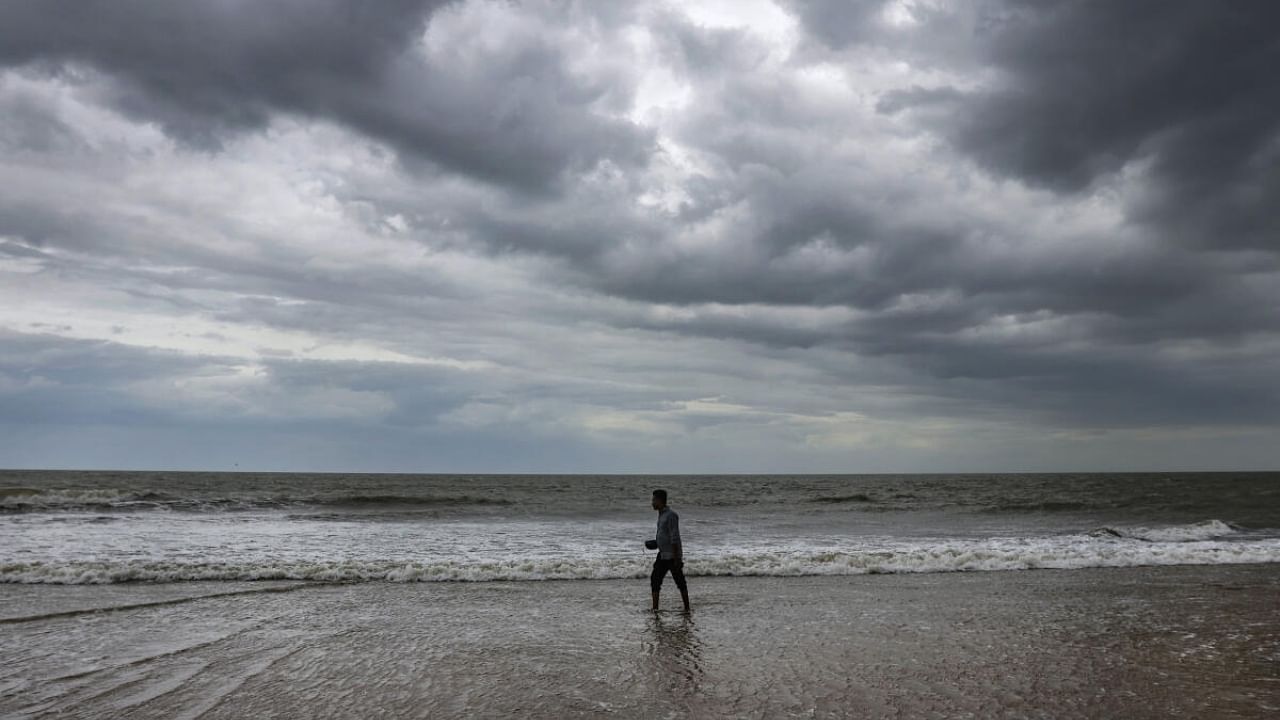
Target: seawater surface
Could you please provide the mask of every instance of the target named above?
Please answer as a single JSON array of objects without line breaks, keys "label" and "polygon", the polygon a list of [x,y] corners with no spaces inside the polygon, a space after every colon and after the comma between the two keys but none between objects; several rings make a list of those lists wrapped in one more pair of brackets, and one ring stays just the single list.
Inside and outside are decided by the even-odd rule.
[{"label": "seawater surface", "polygon": [[1167,474],[732,476],[509,476],[43,471],[9,470],[0,474],[0,583],[82,583],[277,580],[372,581],[467,581],[631,578],[647,575],[651,556],[642,543],[653,535],[654,514],[648,505],[651,488],[665,487],[680,515],[689,575],[791,576],[1280,562],[1280,473]]}]

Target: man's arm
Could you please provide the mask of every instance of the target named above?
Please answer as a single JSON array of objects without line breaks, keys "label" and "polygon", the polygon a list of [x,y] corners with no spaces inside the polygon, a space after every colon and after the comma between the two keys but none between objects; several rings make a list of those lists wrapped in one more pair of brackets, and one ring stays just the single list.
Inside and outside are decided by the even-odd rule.
[{"label": "man's arm", "polygon": [[678,516],[673,514],[670,521],[670,529],[673,554],[673,560],[678,563],[682,563],[682,546],[680,533]]}]

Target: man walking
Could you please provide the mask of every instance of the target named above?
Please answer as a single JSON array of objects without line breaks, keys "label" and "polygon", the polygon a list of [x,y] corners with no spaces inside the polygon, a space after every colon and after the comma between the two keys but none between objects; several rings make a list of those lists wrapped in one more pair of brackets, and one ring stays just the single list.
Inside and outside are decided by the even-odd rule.
[{"label": "man walking", "polygon": [[652,495],[652,507],[658,512],[657,531],[655,544],[658,551],[651,576],[652,609],[657,612],[659,605],[659,596],[662,584],[668,571],[670,572],[683,600],[684,609],[687,613],[690,609],[686,582],[683,572],[683,558],[678,514],[667,505],[667,492],[662,489],[655,489]]}]

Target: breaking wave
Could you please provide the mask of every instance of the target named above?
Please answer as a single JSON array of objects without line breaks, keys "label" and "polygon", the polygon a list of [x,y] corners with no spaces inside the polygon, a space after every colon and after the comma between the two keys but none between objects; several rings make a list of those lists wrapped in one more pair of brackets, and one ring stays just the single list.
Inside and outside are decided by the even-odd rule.
[{"label": "breaking wave", "polygon": [[[1236,530],[1217,520],[1193,525],[1141,531],[1129,531],[1043,537],[897,541],[879,546],[823,549],[801,547],[747,554],[707,551],[688,560],[685,573],[691,576],[801,576],[1071,569],[1180,565],[1280,563],[1280,537],[1240,541],[1194,537],[1195,533],[1228,535]],[[145,582],[288,580],[336,582],[461,582],[622,579],[647,577],[650,569],[647,556],[476,559],[447,561],[364,559],[341,560],[213,562],[125,560],[0,563],[0,582],[31,584],[97,584]]]},{"label": "breaking wave", "polygon": [[1193,542],[1228,537],[1238,533],[1239,528],[1223,521],[1214,519],[1193,524],[1151,528],[1152,527],[1102,527],[1090,533],[1096,537],[1107,536],[1153,542]]}]

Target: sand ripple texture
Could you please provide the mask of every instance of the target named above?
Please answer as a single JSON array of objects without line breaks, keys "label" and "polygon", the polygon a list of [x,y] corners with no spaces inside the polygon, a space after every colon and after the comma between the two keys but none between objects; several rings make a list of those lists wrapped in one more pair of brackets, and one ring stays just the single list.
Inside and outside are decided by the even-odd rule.
[{"label": "sand ripple texture", "polygon": [[1218,566],[956,575],[772,578],[704,578],[692,584],[696,611],[688,617],[674,610],[648,613],[646,583],[634,581],[457,584],[359,584],[262,583],[0,588],[0,716],[7,718],[166,718],[537,717],[697,718],[876,717],[894,718],[1275,717],[1280,711],[1280,618],[1274,612],[1280,577],[1274,566]]}]

